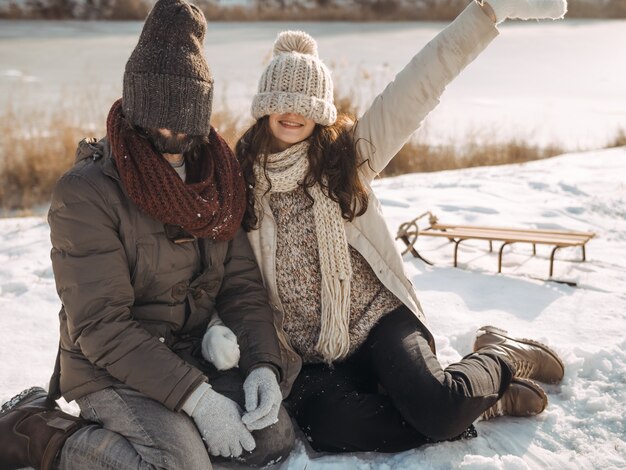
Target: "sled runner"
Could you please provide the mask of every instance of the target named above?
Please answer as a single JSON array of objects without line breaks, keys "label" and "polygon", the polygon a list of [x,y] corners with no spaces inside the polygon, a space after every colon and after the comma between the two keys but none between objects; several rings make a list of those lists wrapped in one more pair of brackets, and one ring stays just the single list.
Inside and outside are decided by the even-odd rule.
[{"label": "sled runner", "polygon": [[[407,247],[403,255],[409,252],[430,265],[434,264],[421,256],[415,246],[418,236],[443,237],[454,243],[454,268],[458,263],[458,247],[465,240],[484,240],[489,242],[489,251],[493,252],[493,242],[502,242],[498,256],[498,273],[502,273],[502,260],[505,247],[516,243],[527,243],[533,245],[533,255],[536,255],[536,245],[547,245],[553,247],[550,258],[549,278],[553,276],[554,261],[557,250],[566,247],[581,247],[582,255],[582,261],[586,261],[586,244],[596,233],[555,230],[525,229],[497,227],[445,224],[439,223],[438,218],[429,211],[409,221],[400,225],[396,239],[402,240]],[[423,229],[418,228],[418,221],[428,215],[429,226]]]}]

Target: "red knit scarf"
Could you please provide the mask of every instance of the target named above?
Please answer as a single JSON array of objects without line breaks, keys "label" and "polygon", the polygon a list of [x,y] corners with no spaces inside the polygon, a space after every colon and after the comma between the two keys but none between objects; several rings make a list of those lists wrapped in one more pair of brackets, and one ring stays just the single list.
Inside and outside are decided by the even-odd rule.
[{"label": "red knit scarf", "polygon": [[189,185],[184,183],[166,159],[153,148],[149,141],[123,123],[122,104],[121,98],[112,105],[107,121],[107,134],[122,183],[131,200],[145,213],[164,223],[178,225],[193,236],[221,241],[231,240],[240,226],[245,208],[245,185],[240,166],[227,144],[212,127],[208,145],[204,146],[201,157],[194,161],[187,160]]}]

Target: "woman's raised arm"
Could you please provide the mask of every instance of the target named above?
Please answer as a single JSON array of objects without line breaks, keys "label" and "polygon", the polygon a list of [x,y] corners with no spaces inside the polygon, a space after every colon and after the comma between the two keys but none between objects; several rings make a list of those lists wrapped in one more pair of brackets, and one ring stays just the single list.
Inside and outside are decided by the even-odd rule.
[{"label": "woman's raised arm", "polygon": [[419,128],[423,120],[437,105],[440,97],[448,84],[470,63],[479,55],[498,34],[496,24],[507,18],[563,18],[567,3],[563,0],[489,0],[489,4],[471,3],[457,18],[416,54],[406,66],[374,101],[358,122],[355,131],[355,141],[362,160],[367,161],[362,167],[367,179],[371,180],[381,172],[414,132]]}]

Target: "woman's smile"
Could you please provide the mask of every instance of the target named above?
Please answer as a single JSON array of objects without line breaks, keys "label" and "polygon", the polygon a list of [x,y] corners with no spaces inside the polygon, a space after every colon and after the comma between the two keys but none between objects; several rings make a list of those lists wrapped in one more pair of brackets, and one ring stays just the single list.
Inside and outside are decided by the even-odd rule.
[{"label": "woman's smile", "polygon": [[279,121],[279,122],[283,127],[288,128],[299,128],[304,126],[304,124],[299,123],[291,121],[283,120]]},{"label": "woman's smile", "polygon": [[281,114],[275,113],[269,115],[269,122],[270,130],[274,139],[274,151],[277,152],[285,150],[291,146],[304,140],[311,136],[314,130],[316,125],[314,121],[301,115],[294,113],[285,113]]}]

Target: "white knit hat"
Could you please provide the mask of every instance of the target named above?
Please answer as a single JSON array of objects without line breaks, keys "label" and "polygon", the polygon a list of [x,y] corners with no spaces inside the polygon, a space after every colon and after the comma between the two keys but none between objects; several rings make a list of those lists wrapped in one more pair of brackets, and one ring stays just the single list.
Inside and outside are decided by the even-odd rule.
[{"label": "white knit hat", "polygon": [[309,35],[301,31],[285,31],[280,33],[274,45],[273,58],[263,73],[259,82],[258,91],[253,100],[251,110],[252,114],[255,119],[274,113],[296,113],[308,118],[321,125],[332,125],[336,120],[337,112],[333,100],[333,86],[330,71],[318,57],[316,41]]}]

